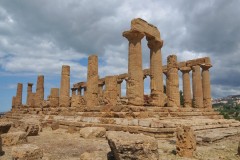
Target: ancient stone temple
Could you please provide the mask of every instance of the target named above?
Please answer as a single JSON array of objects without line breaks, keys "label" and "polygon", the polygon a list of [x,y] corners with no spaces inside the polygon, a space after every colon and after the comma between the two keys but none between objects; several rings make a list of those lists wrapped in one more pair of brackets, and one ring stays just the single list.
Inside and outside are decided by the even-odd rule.
[{"label": "ancient stone temple", "polygon": [[[222,116],[217,112],[213,110],[211,103],[211,95],[210,70],[212,66],[211,61],[209,57],[198,58],[185,61],[179,61],[176,55],[172,54],[167,57],[167,65],[162,65],[162,54],[166,54],[160,50],[164,47],[164,43],[160,36],[160,32],[157,27],[139,18],[132,20],[130,28],[122,34],[128,45],[128,49],[124,54],[128,55],[128,72],[117,75],[110,75],[103,77],[99,77],[98,58],[97,54],[89,56],[88,61],[87,77],[86,81],[74,83],[70,88],[70,66],[66,65],[62,66],[59,88],[51,88],[50,94],[47,99],[44,99],[44,75],[38,76],[36,87],[36,92],[31,91],[34,84],[29,82],[26,86],[18,82],[16,94],[12,99],[12,111],[7,114],[8,119],[20,117],[26,115],[39,115],[40,118],[45,117],[42,121],[51,124],[54,122],[61,123],[60,127],[74,127],[79,128],[88,126],[99,127],[103,127],[107,130],[127,131],[133,133],[141,133],[158,138],[174,137],[176,129],[179,125],[188,125],[197,133],[210,129],[225,128],[236,128],[240,126],[239,122],[231,120],[224,120]],[[142,38],[146,38],[150,57],[149,68],[143,68],[142,59]],[[144,94],[144,79],[150,76],[150,95]],[[27,98],[26,104],[22,104],[22,95],[23,87],[27,87]],[[180,90],[183,90],[183,104],[180,103]],[[122,82],[126,82],[126,90],[122,86]],[[164,91],[164,82],[166,82],[166,94]],[[126,95],[122,90],[126,91]]]}]

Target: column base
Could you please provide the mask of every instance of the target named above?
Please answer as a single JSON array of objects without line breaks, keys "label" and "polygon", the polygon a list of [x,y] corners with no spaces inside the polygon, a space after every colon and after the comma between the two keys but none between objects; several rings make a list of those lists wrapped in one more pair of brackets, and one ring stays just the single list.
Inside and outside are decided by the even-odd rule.
[{"label": "column base", "polygon": [[155,106],[162,107],[166,106],[164,105],[167,104],[167,96],[163,93],[155,91],[152,91],[151,96],[149,97],[151,97],[150,101],[150,105]]}]

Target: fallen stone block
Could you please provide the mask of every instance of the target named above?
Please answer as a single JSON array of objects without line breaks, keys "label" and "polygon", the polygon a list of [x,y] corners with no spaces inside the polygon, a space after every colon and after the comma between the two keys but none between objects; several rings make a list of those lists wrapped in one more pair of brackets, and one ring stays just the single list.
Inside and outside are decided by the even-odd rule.
[{"label": "fallen stone block", "polygon": [[43,150],[38,147],[38,146],[31,144],[22,144],[24,145],[14,146],[12,149],[11,156],[12,154],[12,160],[41,160],[43,156]]},{"label": "fallen stone block", "polygon": [[56,130],[59,129],[59,122],[53,122],[51,125],[52,130]]},{"label": "fallen stone block", "polygon": [[82,155],[81,153],[80,160],[108,160],[108,153],[105,152],[107,151],[93,151],[95,152],[90,152],[90,153],[88,152],[84,152]]},{"label": "fallen stone block", "polygon": [[68,133],[72,134],[77,132],[77,128],[74,126],[68,126],[68,128],[67,133]]},{"label": "fallen stone block", "polygon": [[103,127],[84,127],[86,128],[82,128],[80,131],[80,136],[84,138],[97,138],[104,137],[106,133],[106,129]]},{"label": "fallen stone block", "polygon": [[27,143],[27,133],[25,132],[20,131],[18,132],[11,132],[4,134],[1,135],[2,139],[2,142],[4,146],[10,146],[20,144]]},{"label": "fallen stone block", "polygon": [[11,122],[0,122],[0,134],[2,134],[7,133],[10,129],[13,123]]},{"label": "fallen stone block", "polygon": [[149,159],[154,160],[158,160],[159,156],[158,151],[158,146],[157,141],[155,138],[141,134],[131,134],[127,132],[119,131],[108,131],[106,135],[108,142],[115,159],[119,160],[132,159],[147,160]]},{"label": "fallen stone block", "polygon": [[25,131],[27,134],[27,136],[37,136],[39,132],[40,129],[38,124],[29,124],[25,126]]}]

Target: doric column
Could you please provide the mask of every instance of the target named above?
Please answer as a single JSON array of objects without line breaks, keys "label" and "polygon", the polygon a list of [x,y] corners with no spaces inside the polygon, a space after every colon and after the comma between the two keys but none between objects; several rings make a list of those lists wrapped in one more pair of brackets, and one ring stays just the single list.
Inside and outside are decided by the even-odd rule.
[{"label": "doric column", "polygon": [[104,84],[100,83],[102,84],[98,84],[98,96],[101,97],[103,96],[103,88]]},{"label": "doric column", "polygon": [[23,84],[22,83],[18,83],[17,85],[17,89],[15,101],[15,106],[21,106],[22,104],[22,94]]},{"label": "doric column", "polygon": [[117,76],[106,76],[105,79],[105,84],[104,99],[104,103],[107,105],[114,105],[112,106],[116,105],[117,101]]},{"label": "doric column", "polygon": [[192,107],[191,89],[190,78],[189,71],[190,73],[191,69],[190,67],[181,67],[180,70],[182,73],[183,89],[183,95],[184,103],[184,107],[188,108]]},{"label": "doric column", "polygon": [[80,97],[81,95],[81,87],[77,89],[77,92],[79,93],[77,93]]},{"label": "doric column", "polygon": [[49,99],[50,103],[50,107],[58,107],[59,105],[59,88],[51,88]]},{"label": "doric column", "polygon": [[78,89],[74,88],[71,88],[72,92],[72,96],[75,96],[76,94],[76,90]]},{"label": "doric column", "polygon": [[87,91],[87,87],[83,87],[83,95],[86,95]]},{"label": "doric column", "polygon": [[121,79],[117,80],[117,95],[120,99],[121,95],[121,85],[123,81],[124,80]]},{"label": "doric column", "polygon": [[151,97],[152,101],[151,102],[152,105],[160,106],[164,106],[164,101],[165,103],[166,96],[163,92],[163,84],[162,65],[162,60],[161,49],[163,45],[163,41],[161,40],[162,41],[147,38],[148,40],[148,46],[150,49],[150,81]]},{"label": "doric column", "polygon": [[90,107],[94,107],[98,105],[98,57],[96,55],[92,55],[88,57],[88,64],[87,81],[87,89],[86,98],[87,106]]},{"label": "doric column", "polygon": [[127,31],[123,32],[123,36],[128,39],[129,43],[128,65],[128,73],[129,77],[127,85],[128,87],[127,96],[129,105],[130,104],[135,105],[139,105],[139,106],[144,104],[144,87],[143,80],[142,61],[142,55],[141,40],[144,36],[144,33],[139,32],[134,30],[129,30],[131,31]]},{"label": "doric column", "polygon": [[15,108],[15,101],[16,97],[14,95],[12,98],[12,108]]},{"label": "doric column", "polygon": [[27,92],[27,102],[26,100],[27,105],[30,105],[30,95],[31,97],[33,83],[28,83]]},{"label": "doric column", "polygon": [[29,103],[31,104],[28,104],[32,107],[36,106],[35,105],[35,99],[36,93],[31,93],[29,97]]},{"label": "doric column", "polygon": [[193,107],[196,108],[202,108],[203,106],[203,100],[202,83],[201,77],[200,66],[198,65],[194,66],[192,66],[192,81],[193,97]]},{"label": "doric column", "polygon": [[70,66],[66,65],[64,65],[62,66],[61,81],[60,92],[59,103],[60,107],[70,107]]},{"label": "doric column", "polygon": [[211,64],[203,64],[202,66],[201,64],[202,72],[202,80],[203,96],[203,104],[204,108],[212,108],[211,97],[211,90],[210,77],[209,68],[213,67],[212,66]]},{"label": "doric column", "polygon": [[167,57],[167,88],[168,106],[171,107],[180,107],[180,99],[179,86],[178,73],[177,56],[175,55],[171,55]]},{"label": "doric column", "polygon": [[35,100],[35,105],[36,107],[40,107],[41,103],[44,99],[44,77],[43,75],[39,75],[37,81],[36,91]]}]

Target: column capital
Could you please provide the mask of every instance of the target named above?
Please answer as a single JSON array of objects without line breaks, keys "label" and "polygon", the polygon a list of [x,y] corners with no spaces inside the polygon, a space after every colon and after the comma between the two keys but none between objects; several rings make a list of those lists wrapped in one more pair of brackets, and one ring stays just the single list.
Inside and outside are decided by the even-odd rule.
[{"label": "column capital", "polygon": [[183,73],[188,73],[192,70],[191,67],[182,67],[178,69]]},{"label": "column capital", "polygon": [[127,31],[124,31],[122,35],[123,35],[123,37],[127,38],[129,42],[139,41],[146,35],[142,32],[140,32],[136,30],[131,30]]},{"label": "column capital", "polygon": [[200,66],[203,70],[207,70],[213,66],[210,64],[201,64]]},{"label": "column capital", "polygon": [[27,82],[28,86],[33,86],[33,83],[28,83]]},{"label": "column capital", "polygon": [[117,83],[120,84],[123,82],[123,79],[117,79]]},{"label": "column capital", "polygon": [[195,66],[191,66],[191,68],[193,71],[196,70],[196,67],[200,69],[200,65],[193,65]]},{"label": "column capital", "polygon": [[161,49],[163,45],[163,40],[149,39],[148,40],[148,44],[147,44],[150,49],[157,50]]},{"label": "column capital", "polygon": [[76,88],[71,88],[72,91],[76,91],[78,89]]}]

